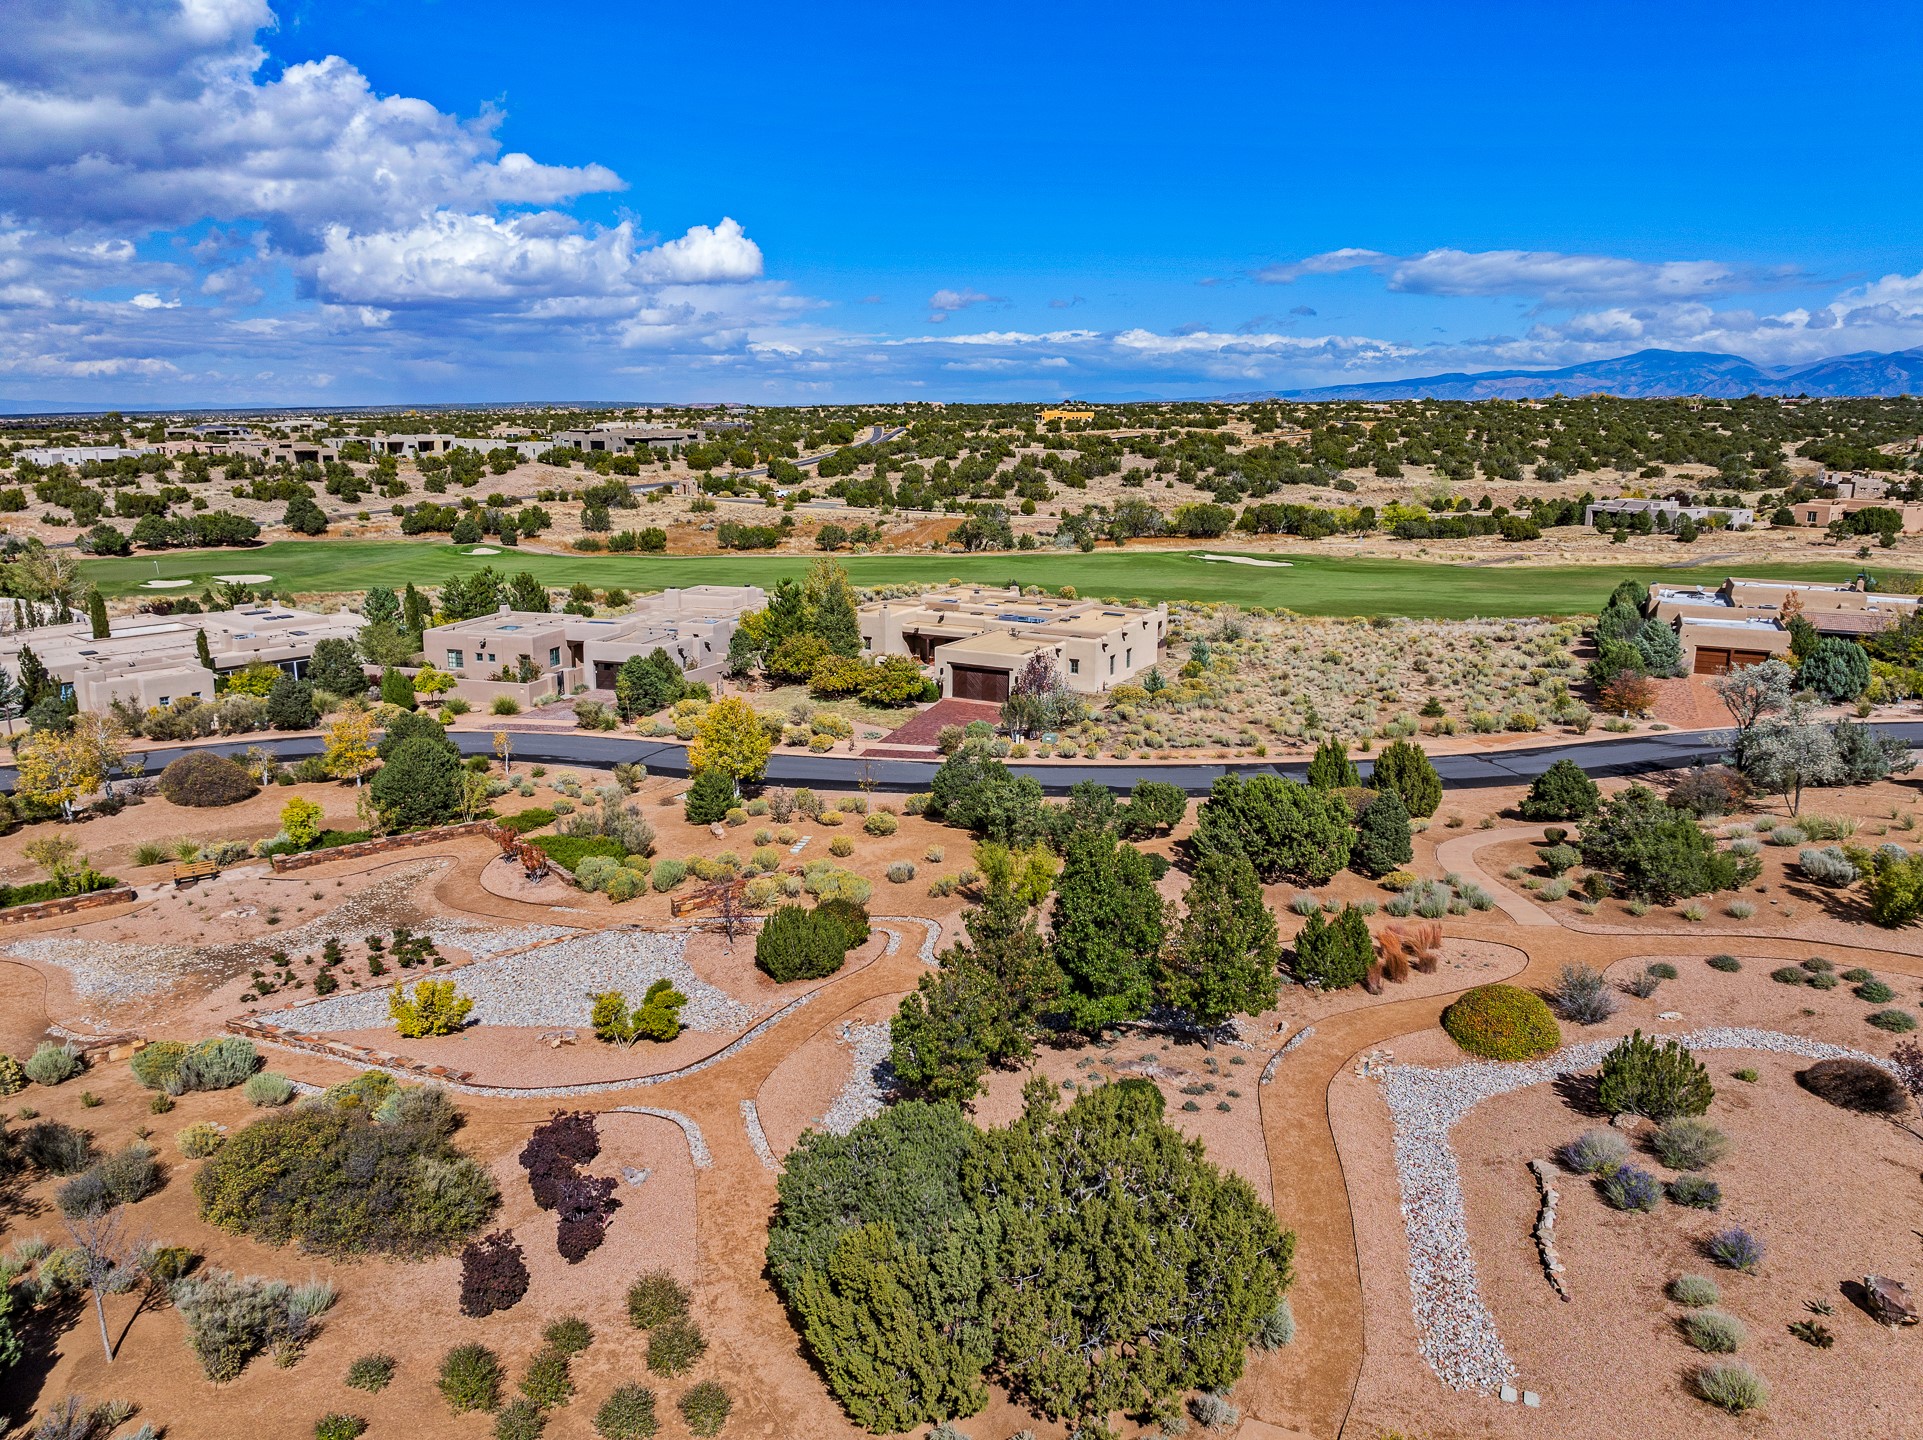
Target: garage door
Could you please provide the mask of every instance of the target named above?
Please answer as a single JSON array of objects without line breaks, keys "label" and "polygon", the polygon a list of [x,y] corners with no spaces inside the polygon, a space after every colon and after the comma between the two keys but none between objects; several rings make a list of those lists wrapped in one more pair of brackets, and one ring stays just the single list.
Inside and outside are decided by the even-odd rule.
[{"label": "garage door", "polygon": [[1767,652],[1699,647],[1695,656],[1694,673],[1702,675],[1723,675],[1733,670],[1761,664],[1769,658]]},{"label": "garage door", "polygon": [[1001,703],[1007,701],[1011,677],[1007,672],[988,668],[955,664],[950,667],[951,680],[950,691],[952,698]]}]

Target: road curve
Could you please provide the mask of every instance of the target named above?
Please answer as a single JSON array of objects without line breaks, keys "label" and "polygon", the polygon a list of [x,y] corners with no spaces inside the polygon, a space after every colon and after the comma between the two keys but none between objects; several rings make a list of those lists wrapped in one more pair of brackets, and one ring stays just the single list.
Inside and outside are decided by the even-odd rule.
[{"label": "road curve", "polygon": [[[1571,760],[1592,777],[1616,777],[1716,762],[1727,749],[1726,732],[1680,732],[1572,744],[1552,744],[1482,753],[1431,756],[1443,783],[1456,789],[1525,784],[1559,760]],[[1063,795],[1077,782],[1094,781],[1124,793],[1142,778],[1177,784],[1190,794],[1206,794],[1218,778],[1228,774],[1268,774],[1301,780],[1307,762],[1259,762],[1214,763],[1102,763],[1011,765],[1016,774],[1034,776],[1046,794]],[[939,763],[931,760],[877,759],[776,750],[770,757],[765,778],[768,783],[841,790],[858,787],[905,794],[928,789]],[[647,739],[578,731],[546,732],[515,731],[513,759],[528,763],[609,766],[617,762],[644,763],[653,774],[686,776],[687,748]],[[289,761],[320,753],[321,737],[258,734],[194,745],[154,747],[145,752],[151,774],[182,749],[204,749],[234,756],[260,746]],[[453,731],[449,735],[466,755],[493,755],[493,741],[489,732]],[[1884,724],[1878,730],[1923,749],[1923,720]],[[12,791],[17,771],[0,766],[0,789]],[[1365,775],[1372,768],[1367,758],[1357,757]]]}]

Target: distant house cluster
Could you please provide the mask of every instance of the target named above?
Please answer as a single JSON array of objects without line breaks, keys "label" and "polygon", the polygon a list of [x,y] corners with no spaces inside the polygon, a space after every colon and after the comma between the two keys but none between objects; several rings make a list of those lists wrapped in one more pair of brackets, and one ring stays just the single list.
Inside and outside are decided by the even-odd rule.
[{"label": "distant house cluster", "polygon": [[1662,522],[1662,528],[1675,528],[1680,519],[1687,518],[1697,525],[1721,525],[1731,529],[1747,529],[1755,524],[1755,514],[1750,508],[1684,504],[1672,499],[1649,499],[1620,498],[1594,501],[1585,507],[1583,524],[1594,529],[1600,517],[1611,524],[1647,514],[1654,521]]},{"label": "distant house cluster", "polygon": [[1911,615],[1923,597],[1877,592],[1863,583],[1845,584],[1729,578],[1716,588],[1697,586],[1656,586],[1651,589],[1647,612],[1677,628],[1686,669],[1695,674],[1717,675],[1790,653],[1789,615],[1799,612],[1820,635],[1859,639]]}]

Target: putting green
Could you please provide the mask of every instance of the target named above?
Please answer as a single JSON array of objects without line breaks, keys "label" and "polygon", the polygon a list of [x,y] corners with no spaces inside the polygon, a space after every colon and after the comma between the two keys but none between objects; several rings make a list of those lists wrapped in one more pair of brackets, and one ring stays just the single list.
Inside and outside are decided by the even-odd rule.
[{"label": "putting green", "polygon": [[[1673,583],[1718,583],[1729,573],[1789,579],[1846,580],[1862,568],[1852,562],[1767,565],[1664,566],[1469,566],[1413,560],[1347,558],[1308,551],[1257,556],[1290,562],[1286,567],[1203,562],[1198,556],[1226,551],[1104,550],[1089,554],[1049,551],[978,554],[838,556],[859,586],[947,582],[1072,586],[1083,596],[1232,602],[1246,606],[1284,607],[1312,615],[1393,615],[1446,618],[1594,613],[1622,578]],[[434,585],[489,565],[505,574],[527,569],[548,586],[586,584],[641,591],[697,584],[759,584],[804,575],[816,556],[696,556],[551,554],[507,548],[500,555],[474,556],[468,548],[429,541],[283,541],[244,551],[165,552],[81,561],[81,575],[108,595],[133,594],[153,578],[187,579],[201,584],[244,563],[272,573],[277,591],[307,593]]]}]

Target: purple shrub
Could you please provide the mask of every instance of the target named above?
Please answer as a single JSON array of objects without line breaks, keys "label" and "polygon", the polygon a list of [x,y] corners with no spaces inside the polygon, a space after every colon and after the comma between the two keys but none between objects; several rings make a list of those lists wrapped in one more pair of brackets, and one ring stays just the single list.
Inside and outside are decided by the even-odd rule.
[{"label": "purple shrub", "polygon": [[480,1318],[511,1307],[526,1295],[530,1279],[523,1252],[509,1231],[492,1233],[466,1245],[461,1252],[462,1274],[460,1305],[462,1313],[472,1318]]},{"label": "purple shrub", "polygon": [[1764,1258],[1763,1243],[1741,1227],[1731,1226],[1712,1235],[1705,1244],[1704,1249],[1707,1256],[1720,1266],[1746,1273],[1754,1273],[1760,1266]]},{"label": "purple shrub", "polygon": [[570,1264],[578,1264],[604,1241],[608,1220],[620,1203],[613,1194],[617,1182],[612,1178],[586,1176],[575,1173],[559,1185],[557,1241],[558,1252]]},{"label": "purple shrub", "polygon": [[595,1115],[589,1112],[566,1112],[556,1110],[549,1121],[535,1129],[519,1157],[519,1162],[527,1172],[534,1200],[543,1209],[552,1210],[558,1206],[562,1182],[577,1174],[579,1167],[597,1157],[600,1151]]},{"label": "purple shrub", "polygon": [[1632,1165],[1622,1165],[1609,1171],[1600,1178],[1599,1186],[1606,1202],[1618,1210],[1653,1211],[1662,1199],[1663,1188],[1653,1175]]}]

